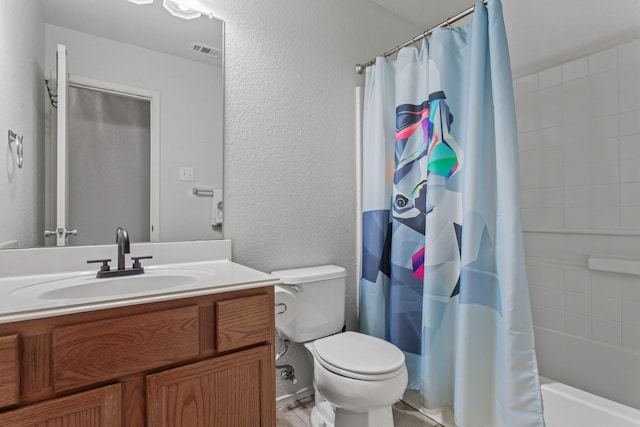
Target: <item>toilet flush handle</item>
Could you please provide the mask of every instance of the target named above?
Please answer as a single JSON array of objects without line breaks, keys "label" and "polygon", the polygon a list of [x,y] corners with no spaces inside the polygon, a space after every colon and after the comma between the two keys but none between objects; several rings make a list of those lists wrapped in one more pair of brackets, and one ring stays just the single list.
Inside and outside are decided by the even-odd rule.
[{"label": "toilet flush handle", "polygon": [[276,315],[279,315],[285,313],[287,310],[287,305],[284,303],[277,303],[279,304],[275,304],[275,306],[276,308],[283,307],[282,311],[278,312],[276,312]]}]

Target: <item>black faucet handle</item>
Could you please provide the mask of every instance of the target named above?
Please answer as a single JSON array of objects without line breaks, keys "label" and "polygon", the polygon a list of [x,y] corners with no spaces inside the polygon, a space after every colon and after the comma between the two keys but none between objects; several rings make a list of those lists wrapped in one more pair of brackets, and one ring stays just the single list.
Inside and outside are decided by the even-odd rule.
[{"label": "black faucet handle", "polygon": [[138,260],[145,259],[151,259],[154,257],[152,256],[139,256],[135,257],[133,256],[130,258],[134,261],[132,267],[133,268],[140,268],[142,267],[140,261]]},{"label": "black faucet handle", "polygon": [[111,259],[99,259],[95,260],[87,260],[87,263],[102,263],[102,266],[100,267],[100,271],[110,271],[109,261],[110,263],[111,261]]}]

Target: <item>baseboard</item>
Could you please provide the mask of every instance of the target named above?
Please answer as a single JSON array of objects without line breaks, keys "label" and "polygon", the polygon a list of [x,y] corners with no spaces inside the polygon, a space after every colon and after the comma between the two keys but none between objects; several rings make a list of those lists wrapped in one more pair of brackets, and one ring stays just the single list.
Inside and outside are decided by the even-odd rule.
[{"label": "baseboard", "polygon": [[301,389],[294,393],[276,397],[276,407],[281,407],[306,397],[310,396],[314,394],[314,388],[311,386]]}]

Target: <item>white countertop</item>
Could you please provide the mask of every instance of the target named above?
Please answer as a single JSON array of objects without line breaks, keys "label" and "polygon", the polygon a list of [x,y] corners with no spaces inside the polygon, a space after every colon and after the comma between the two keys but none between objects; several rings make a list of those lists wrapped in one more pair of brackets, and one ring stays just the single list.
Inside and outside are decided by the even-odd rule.
[{"label": "white countertop", "polygon": [[[140,304],[156,302],[273,285],[280,282],[277,278],[267,274],[227,260],[216,260],[145,267],[145,273],[137,276],[124,276],[124,278],[140,278],[144,276],[143,280],[148,281],[153,277],[164,279],[165,285],[157,289],[132,291],[121,286],[115,286],[118,279],[96,279],[96,269],[72,272],[8,277],[0,278],[0,323],[5,323]],[[84,283],[105,295],[84,296],[79,292],[68,297],[55,297],[59,290],[72,287],[80,292]],[[171,279],[184,277],[189,277],[189,283],[173,285]],[[115,289],[113,294],[108,291],[103,292],[101,287],[104,283],[105,289]]]}]

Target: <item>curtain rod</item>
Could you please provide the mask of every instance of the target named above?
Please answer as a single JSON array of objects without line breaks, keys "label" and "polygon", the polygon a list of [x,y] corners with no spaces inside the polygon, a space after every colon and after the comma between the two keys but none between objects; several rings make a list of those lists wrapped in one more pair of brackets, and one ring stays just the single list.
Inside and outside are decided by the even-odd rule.
[{"label": "curtain rod", "polygon": [[[452,17],[449,18],[438,25],[427,30],[413,38],[391,50],[380,55],[386,58],[396,53],[401,49],[417,42],[425,38],[429,37],[434,30],[441,27],[448,26],[457,21],[473,13],[476,5],[474,5]],[[376,63],[376,58],[374,58],[363,64],[356,64],[355,69],[356,73],[362,74],[366,68]],[[488,0],[483,0],[482,3],[486,6]]]}]

